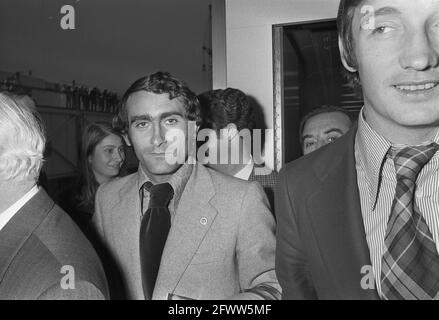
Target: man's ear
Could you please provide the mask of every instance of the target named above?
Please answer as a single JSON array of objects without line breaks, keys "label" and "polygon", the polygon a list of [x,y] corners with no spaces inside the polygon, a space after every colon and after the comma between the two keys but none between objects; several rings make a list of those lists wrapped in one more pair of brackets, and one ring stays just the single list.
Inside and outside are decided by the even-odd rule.
[{"label": "man's ear", "polygon": [[340,36],[338,39],[338,43],[341,59],[343,65],[348,71],[353,73],[357,72],[357,69],[349,65],[346,58],[346,51],[342,40]]},{"label": "man's ear", "polygon": [[125,142],[128,146],[132,146],[129,136],[127,133],[126,133],[122,135]]}]

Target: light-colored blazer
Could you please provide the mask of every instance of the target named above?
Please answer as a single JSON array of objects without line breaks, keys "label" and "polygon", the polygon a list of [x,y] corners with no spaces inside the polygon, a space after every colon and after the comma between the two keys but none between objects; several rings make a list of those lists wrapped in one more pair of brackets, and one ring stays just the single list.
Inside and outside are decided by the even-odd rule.
[{"label": "light-colored blazer", "polygon": [[[152,299],[167,299],[169,294],[195,299],[214,299],[235,298],[256,299],[261,297],[244,291],[253,288],[280,293],[280,288],[274,271],[275,231],[275,222],[269,209],[267,199],[262,189],[257,183],[245,181],[224,175],[198,164],[194,168],[181,197],[171,227],[165,247]],[[141,276],[139,248],[139,234],[141,218],[138,186],[138,172],[131,175],[103,185],[99,188],[96,197],[96,209],[93,220],[98,233],[114,258],[122,276],[127,299],[144,299]]]}]

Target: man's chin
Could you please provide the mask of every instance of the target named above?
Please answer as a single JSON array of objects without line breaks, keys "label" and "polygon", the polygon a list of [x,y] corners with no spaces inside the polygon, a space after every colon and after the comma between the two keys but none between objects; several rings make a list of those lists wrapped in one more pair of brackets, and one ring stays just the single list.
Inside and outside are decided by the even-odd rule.
[{"label": "man's chin", "polygon": [[165,163],[155,163],[151,164],[149,163],[146,165],[142,165],[145,170],[146,171],[151,174],[159,176],[170,175],[174,174],[181,166],[181,164],[176,164],[172,165]]},{"label": "man's chin", "polygon": [[420,112],[416,112],[412,111],[402,112],[398,113],[395,118],[400,125],[407,127],[412,127],[413,129],[420,128],[428,128],[439,127],[439,113],[436,109],[435,112],[426,111]]}]

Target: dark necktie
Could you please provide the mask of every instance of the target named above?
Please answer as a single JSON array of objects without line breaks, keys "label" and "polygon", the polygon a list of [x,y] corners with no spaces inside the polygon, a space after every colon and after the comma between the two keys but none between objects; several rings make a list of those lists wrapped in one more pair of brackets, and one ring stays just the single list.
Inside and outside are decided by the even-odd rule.
[{"label": "dark necktie", "polygon": [[171,224],[171,219],[168,207],[169,203],[173,196],[174,192],[172,186],[168,183],[154,185],[150,182],[146,182],[141,189],[141,202],[143,211],[143,191],[145,187],[150,193],[150,197],[148,209],[143,216],[140,229],[140,241],[139,246],[142,278],[142,282],[145,299],[151,299],[160,265],[161,258]]},{"label": "dark necktie", "polygon": [[398,151],[392,150],[388,151],[394,160],[397,182],[394,200],[388,222],[385,238],[385,251],[382,258],[381,284],[382,298],[387,300],[400,299],[439,299],[439,257],[434,239],[414,200],[415,183],[418,175],[422,168],[432,157],[439,148],[437,144],[433,143],[426,146],[407,147]]}]

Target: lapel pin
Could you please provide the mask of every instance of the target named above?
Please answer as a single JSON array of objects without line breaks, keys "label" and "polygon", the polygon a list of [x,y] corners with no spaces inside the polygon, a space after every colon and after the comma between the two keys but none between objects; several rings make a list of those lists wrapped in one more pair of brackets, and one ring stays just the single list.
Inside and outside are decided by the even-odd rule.
[{"label": "lapel pin", "polygon": [[208,221],[209,220],[205,217],[203,217],[200,219],[200,223],[203,225],[206,225]]}]

